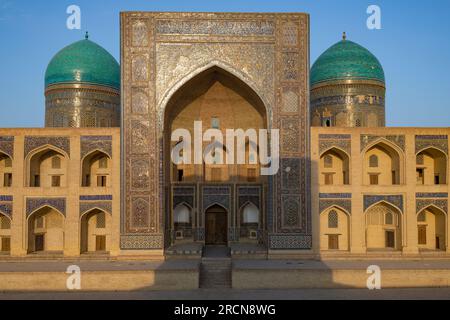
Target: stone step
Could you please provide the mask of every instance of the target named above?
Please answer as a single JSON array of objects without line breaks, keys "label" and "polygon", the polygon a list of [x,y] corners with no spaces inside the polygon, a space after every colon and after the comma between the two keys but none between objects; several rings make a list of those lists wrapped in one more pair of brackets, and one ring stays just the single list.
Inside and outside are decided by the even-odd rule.
[{"label": "stone step", "polygon": [[230,258],[221,259],[203,258],[200,267],[200,288],[231,288],[232,280],[232,266]]}]

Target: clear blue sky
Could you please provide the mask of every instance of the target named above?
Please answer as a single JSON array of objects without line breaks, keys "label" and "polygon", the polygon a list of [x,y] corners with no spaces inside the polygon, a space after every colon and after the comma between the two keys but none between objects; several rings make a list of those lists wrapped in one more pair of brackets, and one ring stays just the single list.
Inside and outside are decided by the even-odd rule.
[{"label": "clear blue sky", "polygon": [[[305,12],[311,14],[311,59],[312,63],[325,50],[340,39],[342,31],[346,31],[349,39],[363,45],[376,55],[384,67],[387,81],[387,126],[450,126],[450,26],[450,0],[421,1],[403,0],[319,0],[273,1],[255,0],[251,1],[213,0],[206,1],[184,0],[84,0],[32,1],[0,0],[0,37],[2,44],[0,51],[0,127],[41,127],[44,123],[44,75],[47,64],[55,53],[66,45],[83,38],[84,31],[88,30],[92,39],[107,49],[119,60],[119,12],[136,10],[151,11],[192,11]],[[67,30],[66,25],[66,8],[72,4],[80,5],[82,13],[82,30]],[[371,4],[380,5],[382,13],[382,30],[368,30],[366,26],[366,9]]]}]

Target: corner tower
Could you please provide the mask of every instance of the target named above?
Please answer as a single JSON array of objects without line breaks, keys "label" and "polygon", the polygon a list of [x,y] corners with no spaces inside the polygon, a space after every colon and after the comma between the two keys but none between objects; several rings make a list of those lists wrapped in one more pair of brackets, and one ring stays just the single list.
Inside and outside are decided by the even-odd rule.
[{"label": "corner tower", "polygon": [[120,69],[119,65],[112,55],[103,48],[89,39],[87,33],[85,39],[74,43],[64,48],[53,57],[46,70],[45,79],[46,114],[45,127],[120,127]]},{"label": "corner tower", "polygon": [[311,126],[338,127],[385,127],[385,78],[383,69],[377,58],[369,51],[358,44],[348,40],[344,32],[342,40],[331,47],[322,54],[313,65],[311,71],[311,99],[310,103],[311,109]]}]

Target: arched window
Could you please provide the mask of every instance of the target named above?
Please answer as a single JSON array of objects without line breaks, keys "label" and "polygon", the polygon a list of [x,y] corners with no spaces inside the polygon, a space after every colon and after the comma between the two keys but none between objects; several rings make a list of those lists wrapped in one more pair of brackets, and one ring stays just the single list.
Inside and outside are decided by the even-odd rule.
[{"label": "arched window", "polygon": [[190,211],[188,207],[184,205],[178,205],[174,210],[174,223],[190,223]]},{"label": "arched window", "polygon": [[12,166],[12,159],[8,157],[6,157],[5,160],[5,168],[11,168]]},{"label": "arched window", "polygon": [[335,210],[331,210],[328,215],[328,228],[338,228],[338,215],[336,211]]},{"label": "arched window", "polygon": [[52,169],[60,169],[61,167],[61,158],[58,156],[54,156],[52,159]]},{"label": "arched window", "polygon": [[426,217],[425,212],[421,211],[423,212],[419,213],[418,218],[417,217],[418,222],[426,222]]},{"label": "arched window", "polygon": [[259,223],[259,210],[254,204],[250,203],[246,205],[243,210],[243,215],[242,222],[245,224],[251,224],[255,223],[255,224]]},{"label": "arched window", "polygon": [[391,212],[387,212],[385,215],[385,224],[388,225],[392,225],[393,223],[393,214]]},{"label": "arched window", "polygon": [[98,229],[102,229],[106,228],[106,217],[105,212],[101,211],[96,215],[96,228]]},{"label": "arched window", "polygon": [[378,166],[378,156],[374,155],[371,155],[369,159],[369,167],[373,168],[377,168]]},{"label": "arched window", "polygon": [[11,227],[11,223],[10,219],[5,216],[1,215],[0,216],[0,229],[5,230],[9,230]]},{"label": "arched window", "polygon": [[424,163],[424,154],[422,153],[418,155],[417,154],[416,160],[416,164],[419,165],[423,165]]},{"label": "arched window", "polygon": [[100,169],[104,169],[108,168],[108,159],[107,157],[103,157],[99,159],[99,167]]},{"label": "arched window", "polygon": [[326,155],[324,158],[324,167],[327,168],[332,168],[333,166],[333,159],[331,155]]}]

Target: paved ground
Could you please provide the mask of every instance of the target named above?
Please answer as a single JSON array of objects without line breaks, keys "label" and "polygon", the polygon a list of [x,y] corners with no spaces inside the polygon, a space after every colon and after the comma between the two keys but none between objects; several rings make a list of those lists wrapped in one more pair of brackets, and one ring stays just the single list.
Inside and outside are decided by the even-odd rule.
[{"label": "paved ground", "polygon": [[67,300],[89,300],[93,299],[110,300],[206,300],[316,300],[390,300],[398,299],[403,300],[450,300],[450,288],[440,288],[442,289],[430,288],[425,289],[385,289],[372,291],[365,289],[313,289],[291,290],[236,290],[232,289],[212,290],[200,289],[193,291],[171,291],[149,292],[100,292],[82,293],[78,292],[60,293],[0,293],[0,300],[52,300],[56,299]]},{"label": "paved ground", "polygon": [[102,261],[71,260],[67,261],[37,261],[15,262],[0,262],[0,272],[65,272],[68,266],[73,265],[79,266],[82,271],[136,271],[160,269],[169,270],[187,270],[198,269],[199,261],[195,260],[182,260],[160,261]]},{"label": "paved ground", "polygon": [[[200,261],[196,259],[188,260],[148,261],[96,261],[78,260],[56,261],[37,261],[15,262],[0,262],[0,272],[34,272],[51,271],[56,272],[60,271],[65,272],[68,266],[73,265],[78,265],[82,271],[107,271],[130,270],[148,270],[157,269],[188,270],[197,269]],[[358,270],[365,269],[371,265],[378,265],[382,269],[450,269],[450,260],[415,260],[401,261],[389,260],[381,261],[377,260],[357,261],[323,261],[305,260],[301,261],[297,260],[233,260],[233,268],[238,269],[334,269]],[[206,256],[223,256],[222,252],[213,250]]]}]

